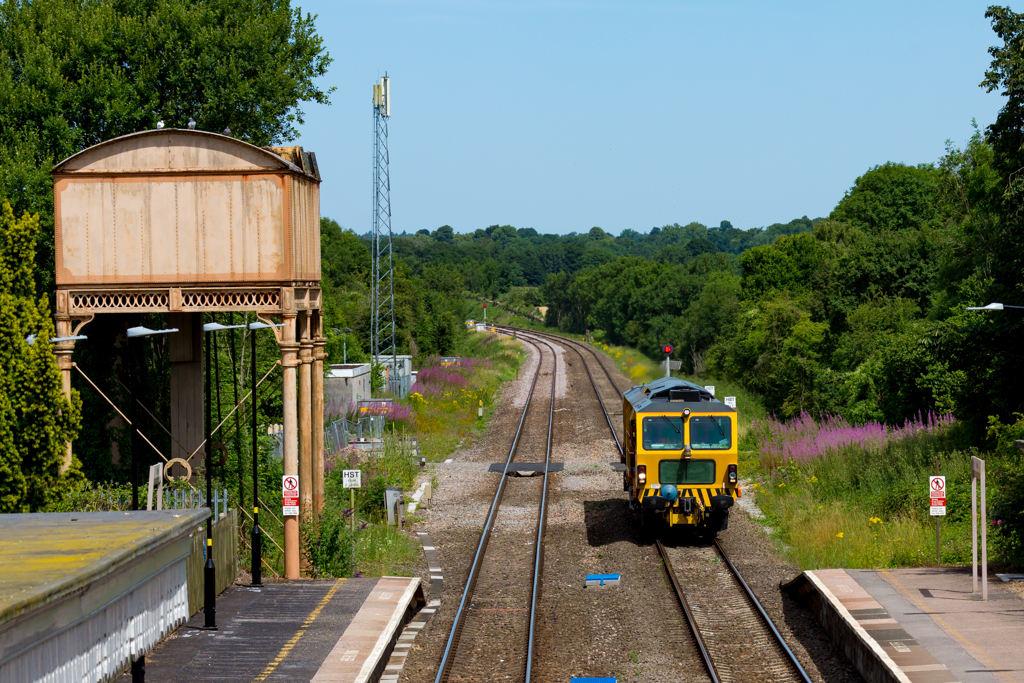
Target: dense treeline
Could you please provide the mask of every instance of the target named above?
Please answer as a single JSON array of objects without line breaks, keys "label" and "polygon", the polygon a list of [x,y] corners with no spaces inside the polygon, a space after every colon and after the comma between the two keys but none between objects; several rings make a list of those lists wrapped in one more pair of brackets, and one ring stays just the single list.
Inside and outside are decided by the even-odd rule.
[{"label": "dense treeline", "polygon": [[465,286],[471,291],[494,297],[518,286],[539,286],[544,284],[550,275],[561,272],[570,273],[611,263],[624,256],[672,264],[684,264],[704,253],[738,254],[751,247],[769,244],[779,237],[809,231],[815,222],[804,217],[785,224],[776,224],[764,229],[739,230],[726,221],[711,229],[696,222],[683,226],[675,224],[653,229],[645,235],[631,229],[623,230],[617,238],[595,226],[586,234],[542,235],[532,228],[515,228],[509,225],[494,225],[465,235],[455,234],[450,226],[443,226],[432,232],[424,229],[413,235],[403,235],[395,239],[395,253],[416,272],[430,265],[447,264],[462,273]]}]

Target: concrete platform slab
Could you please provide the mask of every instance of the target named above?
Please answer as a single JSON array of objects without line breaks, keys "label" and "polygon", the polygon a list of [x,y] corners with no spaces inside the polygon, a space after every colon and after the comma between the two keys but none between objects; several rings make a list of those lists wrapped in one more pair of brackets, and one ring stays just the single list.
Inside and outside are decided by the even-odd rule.
[{"label": "concrete platform slab", "polygon": [[1024,682],[1024,601],[990,583],[988,603],[971,596],[972,585],[969,567],[931,568],[884,570],[811,570],[786,587],[809,600],[815,613],[868,681],[899,681],[903,683],[962,683]]},{"label": "concrete platform slab", "polygon": [[[210,681],[248,683],[274,682],[305,683],[314,680],[371,680],[357,677],[340,679],[319,677],[321,670],[355,670],[383,668],[394,641],[406,620],[422,603],[422,593],[418,593],[419,579],[383,577],[265,584],[262,589],[234,586],[217,598],[217,631],[204,631],[201,611],[146,657],[147,680],[177,683]],[[375,647],[364,647],[362,653],[351,653],[346,638],[372,641]],[[128,683],[131,677],[126,675],[118,683]]]}]

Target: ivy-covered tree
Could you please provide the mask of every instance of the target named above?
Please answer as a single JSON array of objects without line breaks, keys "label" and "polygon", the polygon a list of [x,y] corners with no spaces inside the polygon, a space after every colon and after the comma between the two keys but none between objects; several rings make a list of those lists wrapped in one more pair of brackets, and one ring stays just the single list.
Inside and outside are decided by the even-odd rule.
[{"label": "ivy-covered tree", "polygon": [[53,319],[45,296],[37,299],[32,268],[39,218],[25,214],[17,220],[10,205],[5,201],[0,208],[0,512],[21,512],[42,509],[57,495],[65,484],[81,476],[79,464],[74,460],[67,472],[61,472],[66,452],[65,443],[76,436],[79,428],[80,401],[75,393],[69,402],[62,393],[60,372],[49,340],[54,334]]}]

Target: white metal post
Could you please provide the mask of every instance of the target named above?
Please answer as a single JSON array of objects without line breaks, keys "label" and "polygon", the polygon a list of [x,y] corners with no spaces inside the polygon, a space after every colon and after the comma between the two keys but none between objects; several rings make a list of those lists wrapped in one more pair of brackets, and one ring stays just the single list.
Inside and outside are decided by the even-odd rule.
[{"label": "white metal post", "polygon": [[977,482],[973,474],[973,461],[972,464],[971,490],[972,528],[972,594],[978,593],[978,577],[977,528]]},{"label": "white metal post", "polygon": [[983,600],[988,601],[987,560],[987,510],[985,461],[981,460],[981,473],[980,477],[981,499],[982,549],[982,564],[981,568],[982,576],[982,582]]}]

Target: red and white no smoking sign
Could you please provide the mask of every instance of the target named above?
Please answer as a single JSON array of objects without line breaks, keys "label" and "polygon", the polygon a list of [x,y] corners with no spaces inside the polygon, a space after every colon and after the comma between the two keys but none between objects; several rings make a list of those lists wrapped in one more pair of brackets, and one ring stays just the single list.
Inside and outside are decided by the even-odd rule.
[{"label": "red and white no smoking sign", "polygon": [[299,515],[299,478],[295,475],[283,475],[282,480],[283,508],[283,515]]},{"label": "red and white no smoking sign", "polygon": [[929,483],[930,507],[930,516],[946,516],[946,487],[945,476],[930,476]]}]

